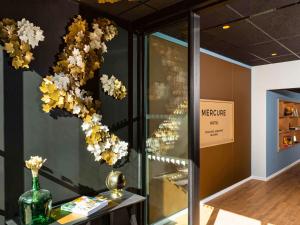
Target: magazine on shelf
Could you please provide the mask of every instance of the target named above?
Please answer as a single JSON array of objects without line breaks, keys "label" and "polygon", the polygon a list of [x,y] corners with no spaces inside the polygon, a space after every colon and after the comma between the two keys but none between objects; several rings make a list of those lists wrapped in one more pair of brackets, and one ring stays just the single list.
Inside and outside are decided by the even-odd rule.
[{"label": "magazine on shelf", "polygon": [[101,196],[91,197],[86,196],[82,196],[70,202],[66,203],[61,206],[61,210],[78,214],[86,216],[88,216],[103,208],[108,205],[108,200]]}]

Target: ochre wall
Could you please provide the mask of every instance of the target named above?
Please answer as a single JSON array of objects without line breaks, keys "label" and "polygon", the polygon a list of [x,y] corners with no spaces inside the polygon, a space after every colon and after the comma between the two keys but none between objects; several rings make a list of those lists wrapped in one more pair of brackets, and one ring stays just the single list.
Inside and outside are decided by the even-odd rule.
[{"label": "ochre wall", "polygon": [[200,62],[201,66],[200,98],[205,99],[234,101],[235,107],[235,142],[233,143],[209,147],[200,149],[201,158],[200,179],[200,197],[204,198],[217,192],[233,184],[250,176],[251,174],[251,70],[202,53]]},{"label": "ochre wall", "polygon": [[[205,54],[201,52],[201,94],[201,98],[217,100],[234,101],[235,105],[235,142],[233,143],[200,149],[201,153],[201,170],[200,174],[201,190],[200,196],[203,198],[215,193],[251,175],[251,89],[251,70],[245,68]],[[149,217],[150,223],[156,222],[177,212],[187,207],[187,193],[173,185],[166,179],[158,179],[162,174],[177,173],[176,167],[159,161],[150,161],[148,166],[149,184]],[[172,75],[172,71],[169,67],[165,67],[165,60],[177,60],[176,53],[180,53],[181,64],[176,61],[174,63],[179,69],[186,73],[182,73],[182,80],[187,79],[187,48],[152,35],[149,43],[159,47],[158,49],[162,51],[169,47],[168,51],[173,53],[168,55],[160,55],[154,47],[150,48],[149,53],[149,93],[151,94],[152,84],[157,81],[170,86],[171,81],[175,79],[176,72],[168,81],[168,75]],[[188,137],[187,125],[185,123],[180,130],[180,140],[176,142],[176,146],[161,155],[173,156],[181,158],[186,158],[187,150],[187,143],[181,140],[187,141]],[[162,98],[158,100],[149,100],[148,104],[149,108],[149,114],[168,114],[166,107],[168,100],[176,102],[176,98],[167,94],[166,98]],[[151,135],[163,120],[151,119],[148,124],[148,133]]]}]

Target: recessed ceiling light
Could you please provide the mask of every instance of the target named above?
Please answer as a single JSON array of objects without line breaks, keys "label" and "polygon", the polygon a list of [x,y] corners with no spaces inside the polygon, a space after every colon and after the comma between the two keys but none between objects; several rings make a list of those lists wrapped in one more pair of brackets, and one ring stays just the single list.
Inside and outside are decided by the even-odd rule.
[{"label": "recessed ceiling light", "polygon": [[271,56],[277,56],[277,53],[272,53]]},{"label": "recessed ceiling light", "polygon": [[225,25],[221,28],[223,28],[223,30],[229,29],[230,27],[230,25]]}]

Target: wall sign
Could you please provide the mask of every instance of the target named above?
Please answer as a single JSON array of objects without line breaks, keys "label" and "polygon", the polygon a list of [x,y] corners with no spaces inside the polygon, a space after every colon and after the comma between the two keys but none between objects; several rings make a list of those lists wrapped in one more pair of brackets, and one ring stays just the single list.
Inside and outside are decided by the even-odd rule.
[{"label": "wall sign", "polygon": [[200,147],[203,148],[218,145],[234,142],[234,101],[227,101],[211,100],[201,99],[200,102]]}]

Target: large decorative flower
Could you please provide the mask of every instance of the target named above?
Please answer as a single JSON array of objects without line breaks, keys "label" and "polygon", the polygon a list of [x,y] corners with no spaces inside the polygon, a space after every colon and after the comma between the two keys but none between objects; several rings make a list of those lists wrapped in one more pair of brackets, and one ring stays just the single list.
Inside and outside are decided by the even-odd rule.
[{"label": "large decorative flower", "polygon": [[38,45],[40,41],[44,41],[43,29],[42,31],[39,26],[33,26],[35,25],[24,18],[22,20],[17,22],[18,30],[17,32],[20,39],[22,41],[29,44],[33,49]]},{"label": "large decorative flower", "polygon": [[[44,78],[40,88],[43,95],[42,99],[44,112],[49,112],[56,108],[63,109],[75,115],[83,120],[82,129],[85,134],[85,140],[87,144],[87,150],[93,154],[96,161],[104,160],[108,165],[113,165],[120,159],[128,154],[128,144],[109,132],[109,128],[101,123],[102,117],[96,112],[99,108],[100,102],[96,100],[84,90],[82,88],[88,80],[93,78],[96,71],[100,68],[103,61],[103,54],[107,52],[107,48],[105,42],[112,40],[117,34],[117,29],[111,21],[106,19],[100,19],[94,20],[92,27],[92,31],[89,31],[88,23],[79,16],[78,16],[68,28],[69,32],[64,38],[66,45],[62,52],[59,56],[59,60],[53,68],[54,74]],[[118,99],[123,99],[126,95],[126,88],[122,83],[113,76],[110,80],[112,84],[109,89],[112,96]]]},{"label": "large decorative flower", "polygon": [[74,48],[72,52],[72,55],[67,58],[69,59],[67,59],[69,64],[71,65],[69,66],[77,66],[81,68],[84,68],[84,65],[82,55],[80,53],[79,49],[75,48]]},{"label": "large decorative flower", "polygon": [[70,80],[68,76],[63,73],[58,73],[60,74],[55,74],[53,77],[53,81],[56,87],[61,90],[67,91],[70,83]]},{"label": "large decorative flower", "polygon": [[108,79],[108,75],[103,74],[100,80],[102,84],[102,87],[105,93],[106,93],[110,96],[114,97],[116,99],[121,100],[126,97],[127,93],[126,87],[123,85],[121,81],[120,81],[114,76],[113,75],[109,78]]},{"label": "large decorative flower", "polygon": [[92,116],[88,115],[84,120],[83,125],[82,123],[82,128],[85,133],[86,137],[86,141],[88,144],[88,151],[94,154],[95,161],[105,160],[107,164],[112,165],[116,163],[120,159],[128,154],[127,147],[128,149],[128,143],[121,141],[118,137],[113,134],[109,134],[109,128],[101,123],[102,116],[98,114],[94,113]]},{"label": "large decorative flower", "polygon": [[4,45],[4,49],[9,55],[12,59],[12,65],[15,69],[24,68],[29,68],[29,64],[33,59],[33,54],[31,50],[38,46],[39,42],[44,41],[44,37],[43,32],[38,26],[35,26],[27,20],[23,18],[22,20],[16,22],[15,20],[11,19],[3,19],[0,23],[0,42]]}]

